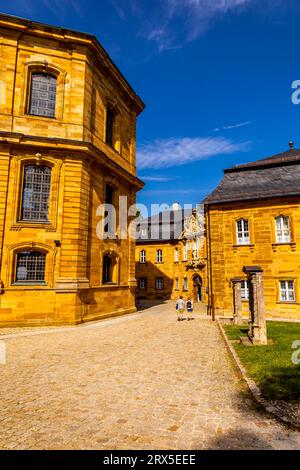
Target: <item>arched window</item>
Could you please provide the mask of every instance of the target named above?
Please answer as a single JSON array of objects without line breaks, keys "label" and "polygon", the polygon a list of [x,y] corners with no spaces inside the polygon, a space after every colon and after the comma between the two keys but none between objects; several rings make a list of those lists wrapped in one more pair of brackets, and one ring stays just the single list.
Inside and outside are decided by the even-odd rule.
[{"label": "arched window", "polygon": [[51,177],[51,168],[47,166],[29,164],[24,167],[23,193],[22,204],[21,219],[25,221],[47,221],[48,219],[49,200]]},{"label": "arched window", "polygon": [[45,280],[46,254],[46,253],[39,251],[32,251],[28,250],[17,253],[16,269],[15,282],[25,283],[44,282]]},{"label": "arched window", "polygon": [[140,253],[140,263],[146,263],[146,250],[141,250]]},{"label": "arched window", "polygon": [[288,216],[279,216],[275,218],[276,232],[276,242],[279,243],[290,243],[291,239],[290,228],[290,221]]},{"label": "arched window", "polygon": [[114,253],[108,253],[103,255],[102,279],[102,284],[118,284],[119,282],[119,260],[118,256]]},{"label": "arched window", "polygon": [[237,244],[240,245],[248,245],[250,242],[249,222],[247,219],[246,219],[238,219],[236,223],[237,240]]},{"label": "arched window", "polygon": [[57,80],[55,76],[46,73],[34,72],[31,76],[30,93],[29,114],[33,115],[42,116],[53,118],[55,117],[56,101],[56,94]]}]

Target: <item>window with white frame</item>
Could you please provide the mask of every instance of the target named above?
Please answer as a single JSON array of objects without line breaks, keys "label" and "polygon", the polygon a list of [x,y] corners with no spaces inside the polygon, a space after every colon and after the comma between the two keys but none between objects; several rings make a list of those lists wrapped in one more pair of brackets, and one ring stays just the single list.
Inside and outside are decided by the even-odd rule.
[{"label": "window with white frame", "polygon": [[163,290],[164,288],[164,279],[161,277],[159,277],[155,279],[155,286],[157,290]]},{"label": "window with white frame", "polygon": [[163,261],[163,253],[161,249],[157,250],[156,251],[156,263],[162,263]]},{"label": "window with white frame", "polygon": [[295,300],[295,288],[294,281],[289,281],[283,280],[285,281],[280,281],[280,301],[287,302],[294,302]]},{"label": "window with white frame", "polygon": [[276,231],[276,242],[279,243],[290,243],[291,239],[290,228],[290,221],[288,216],[280,216],[275,219]]},{"label": "window with white frame", "polygon": [[175,290],[179,290],[179,278],[175,278]]},{"label": "window with white frame", "polygon": [[176,246],[174,253],[174,261],[177,262],[179,261],[179,254],[178,249]]},{"label": "window with white frame", "polygon": [[248,300],[249,298],[249,289],[248,284],[246,280],[242,280],[244,281],[241,281],[241,299],[244,300]]},{"label": "window with white frame", "polygon": [[140,253],[140,263],[146,263],[146,250],[141,250]]},{"label": "window with white frame", "polygon": [[236,221],[237,240],[237,244],[240,245],[247,245],[250,243],[250,239],[249,222],[247,219],[240,219]]},{"label": "window with white frame", "polygon": [[188,289],[188,281],[187,277],[184,278],[183,287],[183,291],[187,291]]},{"label": "window with white frame", "polygon": [[147,278],[139,278],[139,289],[142,290],[147,290]]}]

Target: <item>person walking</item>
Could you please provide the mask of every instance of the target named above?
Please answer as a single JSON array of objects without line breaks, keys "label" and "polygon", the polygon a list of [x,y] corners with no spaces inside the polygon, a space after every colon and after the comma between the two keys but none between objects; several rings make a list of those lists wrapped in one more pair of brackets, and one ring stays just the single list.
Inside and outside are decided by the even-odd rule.
[{"label": "person walking", "polygon": [[189,296],[186,302],[187,314],[187,319],[188,321],[192,319],[193,307],[193,302],[190,298]]},{"label": "person walking", "polygon": [[185,308],[185,303],[182,296],[180,296],[176,303],[176,308],[178,315],[177,321],[181,321],[183,320],[183,316]]}]

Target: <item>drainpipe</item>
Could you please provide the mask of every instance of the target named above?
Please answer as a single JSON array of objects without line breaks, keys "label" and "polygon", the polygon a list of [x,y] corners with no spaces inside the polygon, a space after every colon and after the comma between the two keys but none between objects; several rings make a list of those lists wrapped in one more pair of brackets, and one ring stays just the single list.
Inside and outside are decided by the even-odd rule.
[{"label": "drainpipe", "polygon": [[208,309],[213,321],[215,321],[215,315],[214,296],[213,291],[212,270],[212,259],[211,240],[210,219],[210,215],[209,206],[207,206],[207,228],[208,236],[207,238],[208,242],[208,246],[209,264],[208,262],[209,270],[209,304]]}]

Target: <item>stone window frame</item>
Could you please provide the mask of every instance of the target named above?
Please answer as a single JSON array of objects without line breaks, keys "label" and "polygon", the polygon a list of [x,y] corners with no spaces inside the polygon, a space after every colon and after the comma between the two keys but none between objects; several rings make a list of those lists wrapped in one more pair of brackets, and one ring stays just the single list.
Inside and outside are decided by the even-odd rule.
[{"label": "stone window frame", "polygon": [[174,249],[174,262],[177,263],[179,262],[179,249],[180,248],[176,247]]},{"label": "stone window frame", "polygon": [[[25,64],[23,74],[23,83],[26,85],[22,88],[21,105],[20,116],[26,116],[29,118],[55,121],[56,120],[62,123],[63,119],[64,107],[65,85],[67,72],[57,65],[49,62],[46,60],[41,61],[30,61]],[[54,117],[34,115],[29,113],[30,105],[32,73],[41,73],[54,76],[56,79],[56,100],[55,113]]]},{"label": "stone window frame", "polygon": [[[160,277],[156,277],[155,280],[155,289],[158,290],[164,290],[165,286],[164,288],[165,281],[164,283],[164,279],[161,275]],[[161,281],[161,284],[159,284],[159,281]]]},{"label": "stone window frame", "polygon": [[[122,153],[122,121],[120,107],[117,101],[106,97],[104,101],[105,108],[104,117],[103,142],[111,149],[118,153],[120,156]],[[112,145],[107,142],[107,120],[108,110],[113,113],[114,117],[113,121],[113,128]]]},{"label": "stone window frame", "polygon": [[[241,298],[242,302],[249,302],[249,287],[247,279],[241,279]],[[243,297],[243,293],[244,291],[245,295]],[[245,287],[242,287],[243,283]]]},{"label": "stone window frame", "polygon": [[[148,282],[147,277],[139,277],[138,280],[138,289],[140,290],[144,290],[146,291],[148,287]],[[141,287],[141,281],[144,281],[144,287]]]},{"label": "stone window frame", "polygon": [[[6,253],[6,260],[8,268],[5,281],[7,286],[12,289],[17,289],[21,287],[24,289],[48,289],[54,287],[54,277],[57,248],[47,244],[31,242],[25,242],[7,246]],[[24,251],[40,251],[46,253],[45,277],[44,281],[35,281],[31,282],[25,281],[24,282],[20,281],[16,282],[17,254]]]},{"label": "stone window frame", "polygon": [[140,264],[145,264],[147,261],[146,251],[147,250],[143,249],[141,251],[140,249],[139,256],[139,260]]},{"label": "stone window frame", "polygon": [[[49,223],[49,208],[51,187],[52,171],[52,166],[44,164],[43,165],[34,163],[28,163],[23,165],[22,178],[22,187],[21,204],[19,218],[20,222],[26,222]],[[35,204],[36,202],[36,197],[40,198],[41,196],[45,198],[45,203],[47,194],[48,203],[47,212],[45,209],[45,214],[41,211],[41,207],[39,211],[40,218],[33,218],[32,213],[32,208],[25,209],[24,203],[25,195],[25,185],[27,177],[27,172],[30,167],[34,168],[34,176],[33,181],[31,179],[31,190],[33,190],[34,185],[33,183],[37,176],[42,179],[44,178],[38,172],[38,176],[36,173],[38,169],[48,169],[48,177],[50,169],[50,183],[48,180],[46,186],[47,193],[45,190],[38,193],[31,191],[35,196]],[[28,218],[25,217],[24,213],[27,209],[28,213],[29,211]],[[48,218],[41,218],[44,214]],[[45,183],[43,182],[43,183],[45,187]],[[34,199],[32,196],[32,200]]]},{"label": "stone window frame", "polygon": [[162,264],[163,262],[163,249],[156,249],[155,262],[157,264]]},{"label": "stone window frame", "polygon": [[[44,228],[49,231],[54,231],[57,229],[58,217],[58,212],[60,177],[62,161],[56,159],[48,156],[43,156],[39,153],[34,156],[27,155],[15,156],[13,157],[11,171],[15,176],[12,181],[12,191],[13,195],[12,200],[12,211],[11,230],[18,230],[25,227],[38,228]],[[51,180],[49,198],[49,204],[48,221],[32,221],[22,220],[22,203],[24,184],[24,173],[25,165],[35,164],[38,165],[51,167]]]},{"label": "stone window frame", "polygon": [[[281,278],[277,279],[277,288],[278,292],[277,296],[278,300],[279,303],[292,304],[298,303],[297,302],[297,279],[288,277],[284,278],[280,277]],[[293,289],[294,299],[292,300],[286,300],[282,299],[281,294],[282,296],[282,292],[281,283],[283,282],[287,283],[292,282],[293,284]],[[286,292],[290,291],[289,290],[288,288]]]},{"label": "stone window frame", "polygon": [[183,287],[182,291],[184,292],[188,292],[188,278],[186,275],[183,279]]},{"label": "stone window frame", "polygon": [[[104,209],[97,215],[101,215],[101,232],[103,236],[103,239],[108,241],[112,238],[113,239],[118,238],[119,230],[119,195],[118,186],[119,188],[118,182],[116,178],[111,176],[104,176],[103,181],[103,187],[102,196],[103,204],[107,203],[106,202],[107,187],[110,187],[113,191],[112,204],[115,209],[116,221],[116,231],[115,233],[105,232],[105,218]],[[107,236],[103,235],[107,233]]]},{"label": "stone window frame", "polygon": [[[289,212],[281,212],[273,217],[272,224],[273,229],[272,232],[272,236],[273,244],[280,245],[289,245],[294,243],[293,217],[292,216]],[[284,241],[282,242],[278,241],[277,234],[277,228],[276,223],[277,219],[281,218],[285,218],[283,217],[288,218],[289,222],[289,228],[290,240],[288,241]]]},{"label": "stone window frame", "polygon": [[[116,251],[112,249],[108,249],[101,253],[100,262],[100,284],[102,287],[115,286],[120,286],[120,274],[121,260],[120,256]],[[103,271],[104,265],[103,261],[105,256],[109,256],[113,261],[114,259],[113,271],[111,277],[111,282],[103,282]]]},{"label": "stone window frame", "polygon": [[[244,217],[240,217],[235,220],[235,229],[236,245],[239,246],[247,246],[251,245],[251,237],[250,226],[250,222],[249,218]],[[240,243],[239,234],[241,232],[242,236],[243,243]],[[239,230],[238,223],[242,222],[242,230]],[[248,228],[249,229],[245,230],[245,222],[247,222]],[[246,238],[245,233],[248,233],[248,238]]]},{"label": "stone window frame", "polygon": [[179,277],[175,277],[175,286],[174,290],[177,291],[179,291],[180,290],[179,285],[180,285],[179,282]]}]

